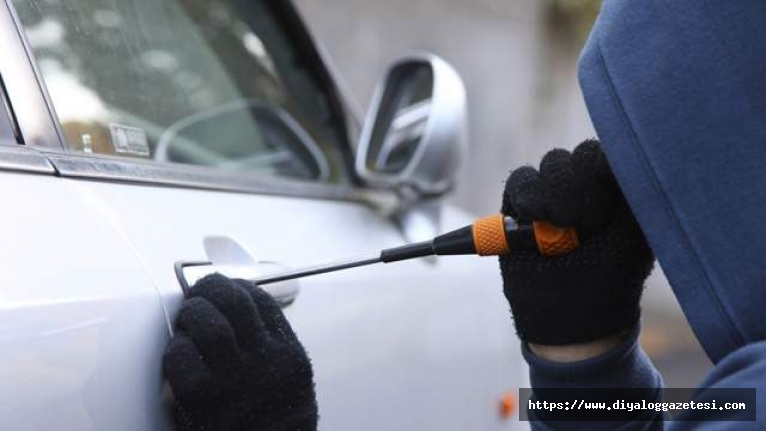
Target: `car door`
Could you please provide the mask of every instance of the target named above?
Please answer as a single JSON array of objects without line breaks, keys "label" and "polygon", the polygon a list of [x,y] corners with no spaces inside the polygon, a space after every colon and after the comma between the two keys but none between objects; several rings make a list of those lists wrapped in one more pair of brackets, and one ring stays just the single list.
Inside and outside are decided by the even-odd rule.
[{"label": "car door", "polygon": [[[169,336],[167,321],[157,287],[107,211],[94,205],[76,184],[61,181],[49,160],[38,151],[20,144],[24,138],[11,110],[5,86],[22,78],[27,60],[8,10],[4,4],[0,6],[0,33],[2,81],[0,112],[0,199],[3,208],[0,224],[0,377],[0,415],[3,429],[24,430],[75,429],[162,429],[166,427],[161,376],[157,361]],[[17,94],[39,94],[39,86],[17,86]]]},{"label": "car door", "polygon": [[[163,326],[142,324],[148,345],[140,347],[145,372],[131,381],[133,391],[151,393],[150,400],[159,404],[161,376],[145,373],[152,361],[159,365],[162,346],[183,296],[178,269],[185,263],[205,263],[202,271],[227,273],[234,267],[257,273],[271,268],[265,260],[290,268],[377,250],[403,243],[402,229],[388,215],[399,199],[390,191],[360,187],[351,168],[345,114],[334,91],[333,83],[303,28],[286,2],[146,0],[123,2],[96,0],[52,2],[15,0],[9,4],[33,64],[29,75],[9,74],[6,84],[20,135],[52,168],[57,187],[67,190],[81,210],[100,215],[142,274],[120,282],[123,287],[141,280],[157,296],[167,316]],[[498,413],[498,402],[505,392],[524,385],[524,375],[493,260],[457,259],[422,260],[354,270],[300,280],[286,313],[313,360],[323,428],[336,430],[377,429],[509,429]],[[469,223],[467,215],[449,206],[442,206],[442,230]],[[163,423],[156,406],[147,410],[147,429],[159,429]],[[39,94],[23,94],[22,84],[39,90]]]},{"label": "car door", "polygon": [[[34,156],[19,155],[11,149],[2,148],[0,156],[5,162],[0,174],[0,198],[4,204],[0,235],[0,257],[3,261],[0,277],[0,349],[0,412],[4,428],[19,430],[72,429],[160,429],[164,426],[161,375],[157,360],[168,337],[167,320],[156,287],[129,245],[115,228],[108,216],[98,210],[71,184],[60,181],[50,172],[32,173],[33,166],[17,160],[31,161]],[[7,171],[12,163],[17,172]],[[39,159],[39,168],[46,165]]]}]

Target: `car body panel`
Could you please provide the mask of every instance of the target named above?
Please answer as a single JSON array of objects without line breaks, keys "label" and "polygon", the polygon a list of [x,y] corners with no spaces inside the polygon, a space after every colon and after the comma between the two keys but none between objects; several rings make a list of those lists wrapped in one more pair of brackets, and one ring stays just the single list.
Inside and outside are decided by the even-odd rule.
[{"label": "car body panel", "polygon": [[[494,258],[444,258],[433,262],[423,260],[375,266],[301,279],[301,290],[295,303],[286,308],[286,313],[314,362],[323,429],[338,429],[505,429],[496,412],[502,393],[524,385],[518,351]],[[68,179],[76,184],[95,206],[109,208],[116,224],[140,256],[152,278],[156,280],[168,313],[174,315],[183,296],[173,266],[178,261],[206,261],[203,240],[209,236],[226,236],[247,247],[256,258],[296,267],[375,251],[404,242],[399,231],[391,221],[363,205],[355,203],[140,186]],[[453,208],[445,209],[445,228],[468,223],[469,217]]]},{"label": "car body panel", "polygon": [[156,286],[137,258],[134,251],[111,223],[112,219],[89,203],[72,184],[52,176],[23,173],[0,172],[0,200],[4,201],[0,237],[0,257],[3,269],[0,273],[0,363],[0,412],[4,429],[25,430],[63,429],[159,430],[167,427],[162,391],[160,356],[169,335],[167,320]]}]

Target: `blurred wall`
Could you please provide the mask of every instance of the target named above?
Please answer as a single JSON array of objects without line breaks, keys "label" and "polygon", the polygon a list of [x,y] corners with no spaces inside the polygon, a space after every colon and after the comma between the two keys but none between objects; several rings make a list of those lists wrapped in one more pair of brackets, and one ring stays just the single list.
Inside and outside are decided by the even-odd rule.
[{"label": "blurred wall", "polygon": [[594,135],[577,86],[575,68],[581,40],[549,36],[548,1],[534,0],[390,0],[385,2],[330,0],[297,0],[298,5],[312,30],[329,53],[365,112],[376,82],[388,64],[404,53],[420,50],[436,53],[455,66],[465,80],[469,101],[470,131],[470,152],[462,171],[458,188],[451,198],[454,203],[476,214],[492,213],[498,210],[502,184],[510,169],[524,163],[537,163],[544,152],[554,146],[570,148],[584,138]]}]

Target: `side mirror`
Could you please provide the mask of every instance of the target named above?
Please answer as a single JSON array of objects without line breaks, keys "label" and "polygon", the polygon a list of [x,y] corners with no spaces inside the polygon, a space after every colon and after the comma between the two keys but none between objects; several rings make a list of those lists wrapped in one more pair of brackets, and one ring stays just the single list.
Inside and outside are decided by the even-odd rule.
[{"label": "side mirror", "polygon": [[452,186],[467,143],[466,93],[463,81],[453,67],[437,56],[430,54],[405,56],[390,67],[375,90],[369,112],[366,117],[357,151],[355,164],[358,175],[373,187],[410,188],[422,195],[434,196],[447,192]]}]

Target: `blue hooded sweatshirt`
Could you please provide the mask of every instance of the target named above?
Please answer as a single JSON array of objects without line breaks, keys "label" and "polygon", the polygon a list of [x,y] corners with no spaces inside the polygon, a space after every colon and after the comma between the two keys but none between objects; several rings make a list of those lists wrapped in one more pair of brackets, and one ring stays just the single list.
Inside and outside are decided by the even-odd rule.
[{"label": "blue hooded sweatshirt", "polygon": [[[581,429],[737,429],[766,429],[766,314],[766,0],[606,0],[579,62],[579,77],[589,113],[617,179],[663,269],[697,338],[716,367],[700,387],[747,387],[762,392],[756,406],[763,422],[725,422],[739,415],[737,411],[689,410],[682,415],[683,419],[708,422],[663,422],[661,413],[646,413],[644,423],[581,424]],[[543,361],[525,349],[533,387],[660,387],[663,381],[637,343],[638,327],[618,347],[599,358],[573,364],[556,364]],[[545,423],[545,412],[529,412],[536,429],[557,429]]]}]

